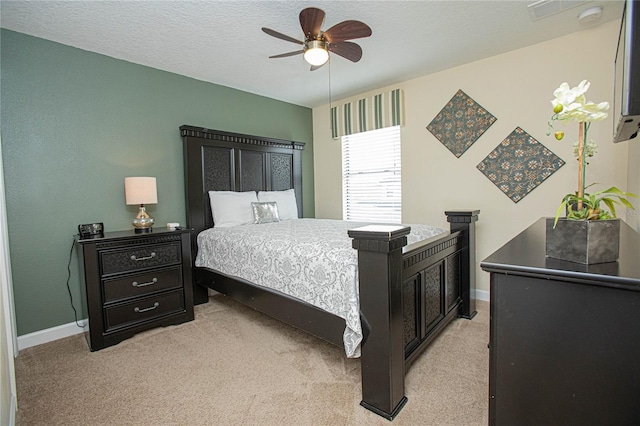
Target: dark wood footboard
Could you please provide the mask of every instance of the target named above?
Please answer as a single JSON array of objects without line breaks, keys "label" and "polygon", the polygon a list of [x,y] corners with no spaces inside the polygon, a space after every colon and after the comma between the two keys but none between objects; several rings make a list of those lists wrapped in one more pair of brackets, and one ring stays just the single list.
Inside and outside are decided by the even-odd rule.
[{"label": "dark wood footboard", "polygon": [[362,406],[388,419],[393,419],[407,401],[404,391],[404,377],[409,365],[453,319],[459,316],[470,318],[475,314],[475,227],[479,210],[469,211],[446,211],[452,230],[446,235],[442,235],[405,247],[410,227],[364,227],[349,231],[349,236],[353,238],[353,246],[358,250],[360,305],[364,335],[361,358],[362,372]]}]

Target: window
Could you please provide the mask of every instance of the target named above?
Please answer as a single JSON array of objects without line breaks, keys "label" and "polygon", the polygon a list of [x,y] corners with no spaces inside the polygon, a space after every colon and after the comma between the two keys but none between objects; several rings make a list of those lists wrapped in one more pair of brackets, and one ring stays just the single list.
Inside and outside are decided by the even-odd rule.
[{"label": "window", "polygon": [[400,126],[387,128],[354,134],[342,137],[343,185],[343,220],[385,223],[401,223],[401,147]]}]

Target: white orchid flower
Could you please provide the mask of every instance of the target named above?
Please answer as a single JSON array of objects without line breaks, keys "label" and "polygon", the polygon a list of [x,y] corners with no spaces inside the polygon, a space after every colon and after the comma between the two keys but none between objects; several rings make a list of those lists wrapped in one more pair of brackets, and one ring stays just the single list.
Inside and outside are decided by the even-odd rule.
[{"label": "white orchid flower", "polygon": [[[589,142],[586,142],[584,148],[584,154],[588,157],[592,157],[598,152],[597,150],[598,146],[597,145],[593,140],[589,140]],[[576,141],[573,145],[573,152],[575,157],[579,159],[579,141]]]},{"label": "white orchid flower", "polygon": [[585,94],[591,84],[584,79],[577,87],[570,88],[569,84],[565,82],[560,85],[554,92],[555,97],[551,102],[554,109],[559,105],[563,106],[557,115],[556,119],[563,121],[573,120],[579,122],[585,122],[600,121],[607,117],[607,113],[603,112],[609,109],[609,102],[601,102],[597,104],[587,101]]}]

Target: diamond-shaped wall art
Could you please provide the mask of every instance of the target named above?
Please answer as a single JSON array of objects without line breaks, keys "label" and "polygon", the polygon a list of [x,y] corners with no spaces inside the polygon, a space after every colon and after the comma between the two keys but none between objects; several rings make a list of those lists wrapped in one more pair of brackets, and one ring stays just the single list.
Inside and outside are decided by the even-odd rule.
[{"label": "diamond-shaped wall art", "polygon": [[518,126],[514,131],[497,146],[477,167],[481,172],[515,203],[519,201],[566,163]]},{"label": "diamond-shaped wall art", "polygon": [[458,158],[496,121],[496,118],[461,90],[458,90],[453,97],[434,118],[426,128]]}]

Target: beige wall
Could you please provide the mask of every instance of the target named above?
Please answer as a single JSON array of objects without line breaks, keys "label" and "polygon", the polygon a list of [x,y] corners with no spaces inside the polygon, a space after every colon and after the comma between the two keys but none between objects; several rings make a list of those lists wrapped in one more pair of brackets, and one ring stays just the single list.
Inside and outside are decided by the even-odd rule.
[{"label": "beige wall", "polygon": [[[578,126],[573,123],[562,127],[567,134],[562,142],[546,135],[554,90],[564,81],[575,87],[583,78],[592,82],[586,98],[595,101],[613,101],[613,66],[619,22],[610,22],[581,32],[465,65],[379,89],[366,95],[401,87],[405,96],[406,122],[402,129],[403,191],[403,223],[425,223],[448,227],[444,213],[448,209],[472,208],[481,210],[477,231],[477,257],[480,262],[541,216],[553,216],[563,196],[577,187],[577,164],[572,153],[572,143],[577,140]],[[518,126],[522,128],[568,163],[519,202],[514,203],[481,173],[475,166]],[[457,158],[425,128],[432,119],[460,88],[498,119],[461,157]],[[316,217],[341,219],[341,141],[330,139],[329,104],[313,110],[314,136],[315,207]],[[628,143],[612,144],[613,123],[610,115],[606,120],[592,124],[589,136],[599,144],[599,153],[591,160],[586,180],[626,188]],[[478,267],[478,289],[488,291],[489,276]]]}]

